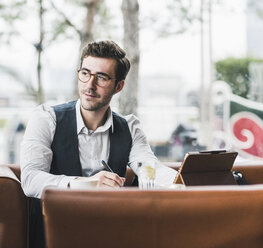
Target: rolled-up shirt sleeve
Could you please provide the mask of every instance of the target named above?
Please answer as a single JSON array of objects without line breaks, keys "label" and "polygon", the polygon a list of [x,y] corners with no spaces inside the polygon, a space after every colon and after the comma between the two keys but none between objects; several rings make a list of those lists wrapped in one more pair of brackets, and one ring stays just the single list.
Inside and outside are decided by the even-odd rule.
[{"label": "rolled-up shirt sleeve", "polygon": [[69,182],[76,177],[71,177],[63,175],[54,175],[49,173],[53,155],[51,147],[56,126],[56,120],[54,110],[50,107],[43,105],[39,105],[33,112],[27,126],[23,139],[21,143],[20,163],[21,169],[21,184],[25,194],[30,197],[35,197],[40,198],[44,189],[49,186],[53,186],[62,188],[66,188]]},{"label": "rolled-up shirt sleeve", "polygon": [[129,115],[125,117],[129,127],[132,139],[132,146],[129,157],[129,165],[133,171],[137,174],[138,166],[138,162],[142,162],[144,161],[151,162],[155,162],[156,170],[156,175],[155,180],[156,184],[165,185],[169,185],[173,183],[177,174],[177,171],[162,164],[156,157],[152,151],[148,142],[146,136],[143,131],[139,119],[133,115]]}]

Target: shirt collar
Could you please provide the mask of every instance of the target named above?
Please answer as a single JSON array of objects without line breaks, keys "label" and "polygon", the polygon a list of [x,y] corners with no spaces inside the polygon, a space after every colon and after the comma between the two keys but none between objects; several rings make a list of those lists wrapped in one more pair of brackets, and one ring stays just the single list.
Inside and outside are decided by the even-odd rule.
[{"label": "shirt collar", "polygon": [[[107,131],[111,127],[113,133],[114,128],[113,127],[113,120],[112,111],[110,107],[109,107],[107,111],[107,118],[105,124],[101,126],[96,129],[94,133],[103,132]],[[80,109],[80,99],[79,99],[76,104],[76,111],[77,129],[77,134],[78,134],[84,129],[82,128],[86,128],[86,127],[83,120]]]}]

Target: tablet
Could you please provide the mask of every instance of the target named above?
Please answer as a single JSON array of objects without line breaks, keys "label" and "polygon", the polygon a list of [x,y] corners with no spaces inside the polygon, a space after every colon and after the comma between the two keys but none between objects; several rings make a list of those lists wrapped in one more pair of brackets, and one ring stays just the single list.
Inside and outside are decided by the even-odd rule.
[{"label": "tablet", "polygon": [[187,153],[176,177],[175,182],[177,184],[183,184],[187,186],[208,185],[235,185],[237,184],[231,171],[235,160],[238,154],[237,152],[228,151],[222,150],[218,150],[214,151],[209,151],[193,152]]}]

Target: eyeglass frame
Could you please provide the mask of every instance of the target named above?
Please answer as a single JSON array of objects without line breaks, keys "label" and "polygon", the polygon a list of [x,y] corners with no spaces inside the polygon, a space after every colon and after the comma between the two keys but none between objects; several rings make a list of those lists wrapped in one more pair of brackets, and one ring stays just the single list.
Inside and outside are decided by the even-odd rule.
[{"label": "eyeglass frame", "polygon": [[[78,79],[83,83],[87,83],[91,78],[91,76],[93,76],[95,80],[95,84],[99,86],[100,87],[105,87],[98,84],[98,80],[97,78],[99,74],[109,77],[109,79],[104,82],[107,82],[113,80],[116,82],[118,82],[118,79],[114,78],[111,78],[108,74],[100,72],[98,73],[91,73],[88,69],[84,68],[80,68],[82,69],[78,69],[77,73],[78,75]],[[87,71],[87,72],[90,76],[88,80],[86,81],[82,81],[79,76],[79,72],[81,71],[83,70]]]}]

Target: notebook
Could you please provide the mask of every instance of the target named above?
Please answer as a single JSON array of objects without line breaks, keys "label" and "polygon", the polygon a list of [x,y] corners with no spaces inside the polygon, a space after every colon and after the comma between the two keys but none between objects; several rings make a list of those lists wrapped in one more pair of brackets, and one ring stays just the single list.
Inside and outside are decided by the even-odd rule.
[{"label": "notebook", "polygon": [[187,153],[176,177],[175,182],[177,184],[183,184],[187,186],[208,185],[235,185],[237,184],[231,171],[235,160],[238,154],[237,152],[221,150],[215,151],[209,151],[193,152]]}]

